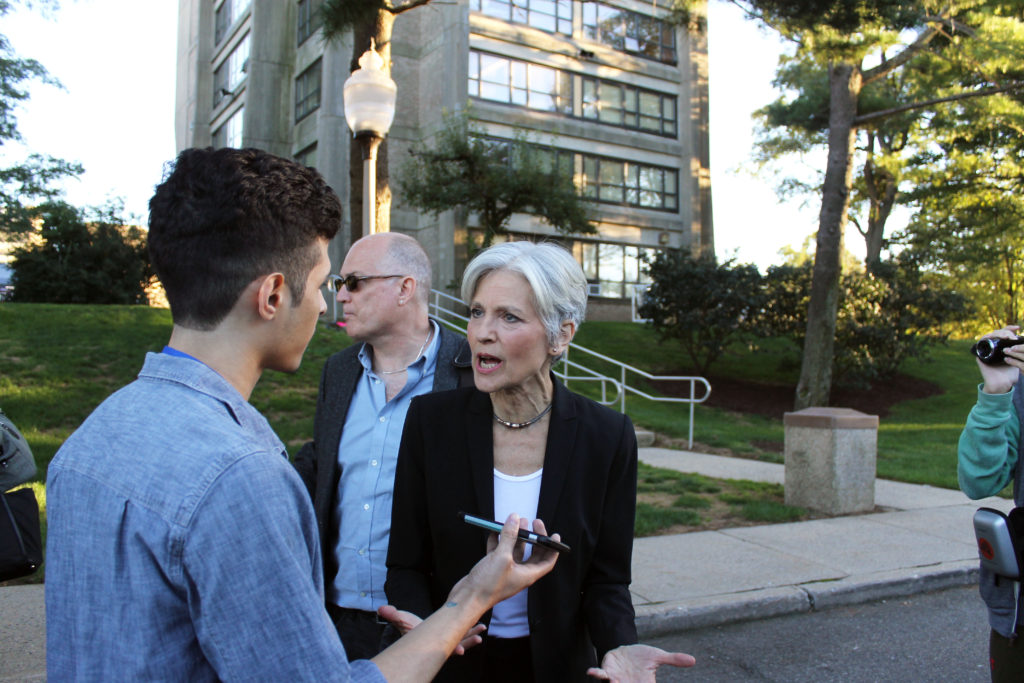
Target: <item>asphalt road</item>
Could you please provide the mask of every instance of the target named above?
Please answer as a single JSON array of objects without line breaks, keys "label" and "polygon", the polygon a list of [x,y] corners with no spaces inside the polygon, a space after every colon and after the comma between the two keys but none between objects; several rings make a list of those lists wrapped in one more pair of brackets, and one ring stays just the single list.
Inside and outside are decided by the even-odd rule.
[{"label": "asphalt road", "polygon": [[647,641],[664,649],[691,653],[698,661],[692,669],[660,669],[658,683],[673,681],[731,683],[755,682],[810,683],[954,682],[959,683],[988,682],[988,628],[985,612],[976,587],[964,587],[910,597],[685,632]]}]

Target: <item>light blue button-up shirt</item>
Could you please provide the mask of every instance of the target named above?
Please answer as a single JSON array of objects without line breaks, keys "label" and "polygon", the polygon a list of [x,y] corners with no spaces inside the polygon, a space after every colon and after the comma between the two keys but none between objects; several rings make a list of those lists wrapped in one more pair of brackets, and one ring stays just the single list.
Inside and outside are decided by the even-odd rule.
[{"label": "light blue button-up shirt", "polygon": [[284,447],[263,417],[218,373],[191,358],[149,353],[137,380],[106,399],[60,449],[47,470],[48,528],[46,571],[47,673],[50,680],[149,680],[384,681],[377,667],[367,660],[350,664],[323,605],[322,565],[314,513],[307,491],[284,455]]},{"label": "light blue button-up shirt", "polygon": [[371,350],[365,343],[358,356],[364,370],[351,401],[339,446],[338,456],[341,472],[333,522],[338,534],[334,551],[338,570],[334,583],[328,588],[328,597],[332,603],[342,607],[372,611],[387,603],[384,588],[396,462],[406,415],[412,398],[432,391],[440,340],[436,322],[430,321],[433,328],[431,343],[407,369],[406,384],[390,401],[386,401],[384,380],[373,372]]}]

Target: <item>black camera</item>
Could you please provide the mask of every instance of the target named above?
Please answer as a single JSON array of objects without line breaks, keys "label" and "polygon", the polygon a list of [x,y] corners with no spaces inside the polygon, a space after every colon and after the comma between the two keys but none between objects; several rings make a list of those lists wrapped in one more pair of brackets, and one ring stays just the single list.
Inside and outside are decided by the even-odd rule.
[{"label": "black camera", "polygon": [[984,338],[980,340],[971,347],[971,352],[984,363],[991,365],[1003,364],[1005,359],[1004,350],[1020,344],[1024,344],[1024,337],[1017,337],[1012,339],[998,338]]}]

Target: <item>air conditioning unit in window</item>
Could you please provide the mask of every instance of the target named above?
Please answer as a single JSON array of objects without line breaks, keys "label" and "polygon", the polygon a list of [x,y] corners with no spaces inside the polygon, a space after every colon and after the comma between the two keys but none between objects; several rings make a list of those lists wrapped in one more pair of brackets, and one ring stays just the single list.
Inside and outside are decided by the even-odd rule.
[{"label": "air conditioning unit in window", "polygon": [[588,283],[588,296],[601,296],[601,283]]}]

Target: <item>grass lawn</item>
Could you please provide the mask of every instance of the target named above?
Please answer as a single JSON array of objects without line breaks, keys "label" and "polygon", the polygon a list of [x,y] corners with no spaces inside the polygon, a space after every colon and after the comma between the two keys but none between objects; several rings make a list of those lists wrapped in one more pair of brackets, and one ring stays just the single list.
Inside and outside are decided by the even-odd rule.
[{"label": "grass lawn", "polygon": [[[897,404],[879,425],[877,473],[879,477],[956,489],[956,444],[967,415],[975,400],[979,374],[968,354],[971,340],[956,340],[933,349],[927,358],[909,360],[902,370],[909,376],[926,379],[940,386],[941,394]],[[661,341],[643,326],[627,323],[586,322],[581,327],[576,342],[654,373],[678,373],[690,363],[676,345]],[[784,421],[700,405],[695,409],[694,440],[714,449],[726,449],[737,455],[782,463],[781,454],[758,447],[759,443],[784,441]],[[795,385],[799,372],[799,355],[787,344],[769,339],[755,348],[733,348],[712,368],[716,375],[756,382]],[[657,403],[629,395],[625,409],[637,425],[679,440],[688,436],[688,410],[685,404]]]},{"label": "grass lawn", "polygon": [[[0,406],[15,421],[30,443],[40,469],[39,482],[44,479],[46,466],[61,444],[105,397],[134,378],[147,351],[160,351],[170,335],[171,321],[169,311],[144,307],[28,304],[0,303]],[[890,416],[881,421],[878,442],[878,476],[955,488],[956,439],[975,397],[977,371],[966,352],[969,342],[959,341],[935,351],[928,360],[907,363],[906,374],[927,378],[945,389],[942,394],[897,405]],[[791,520],[805,512],[784,507],[781,487],[700,479],[643,467],[639,487],[637,533],[643,535],[704,525],[724,519],[741,523]],[[266,373],[251,397],[252,404],[263,413],[293,454],[311,435],[319,377],[325,357],[351,343],[344,331],[324,325],[317,329],[300,369],[296,374]],[[578,343],[656,374],[677,372],[688,365],[685,356],[671,343],[660,343],[649,329],[636,324],[589,322],[581,326]],[[750,457],[781,461],[779,454],[761,449],[756,444],[783,441],[782,421],[705,406],[696,407],[694,440],[711,447]],[[778,340],[768,340],[757,349],[735,348],[714,368],[717,374],[761,382],[795,382],[794,352]],[[631,396],[626,401],[627,412],[637,425],[670,437],[687,437],[689,408],[682,404],[662,404]],[[33,486],[45,506],[45,490],[38,482]]]}]

